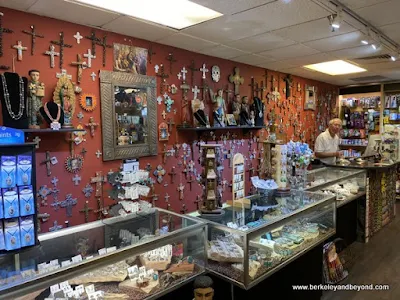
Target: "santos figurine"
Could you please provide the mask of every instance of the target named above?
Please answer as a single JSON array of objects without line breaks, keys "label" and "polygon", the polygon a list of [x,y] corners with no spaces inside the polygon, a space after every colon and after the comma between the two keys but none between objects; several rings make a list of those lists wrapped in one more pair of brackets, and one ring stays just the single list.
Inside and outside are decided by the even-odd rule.
[{"label": "santos figurine", "polygon": [[214,122],[213,126],[218,127],[225,127],[225,120],[226,108],[225,101],[223,97],[223,89],[219,89],[216,96],[210,88],[210,97],[214,106],[213,112]]},{"label": "santos figurine", "polygon": [[44,96],[44,83],[39,82],[40,74],[39,70],[30,70],[29,72],[30,80],[28,84],[28,110],[29,124],[29,128],[36,129],[40,128],[38,122],[39,109],[42,105],[42,99]]},{"label": "santos figurine", "polygon": [[236,94],[234,100],[232,104],[232,114],[233,114],[237,125],[240,125],[240,118],[241,106],[241,102],[240,95],[238,94]]}]

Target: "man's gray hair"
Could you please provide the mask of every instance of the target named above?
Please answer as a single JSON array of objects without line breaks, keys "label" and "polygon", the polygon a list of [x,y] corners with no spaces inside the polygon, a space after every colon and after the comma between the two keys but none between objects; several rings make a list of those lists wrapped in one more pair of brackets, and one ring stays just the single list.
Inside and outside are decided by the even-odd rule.
[{"label": "man's gray hair", "polygon": [[335,123],[337,121],[341,123],[342,123],[342,120],[338,118],[333,118],[335,119],[331,119],[329,122],[329,125],[331,125]]}]

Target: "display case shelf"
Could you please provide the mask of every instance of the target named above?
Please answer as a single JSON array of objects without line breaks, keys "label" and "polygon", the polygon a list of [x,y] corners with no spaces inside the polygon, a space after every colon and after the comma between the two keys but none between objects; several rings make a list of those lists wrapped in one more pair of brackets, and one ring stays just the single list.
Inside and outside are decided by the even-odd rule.
[{"label": "display case shelf", "polygon": [[[205,254],[205,235],[206,225],[200,220],[161,209],[151,209],[144,213],[128,215],[124,217],[120,216],[102,220],[39,235],[40,246],[18,254],[0,257],[0,269],[8,271],[0,274],[0,299],[13,299],[31,294],[33,299],[40,294],[45,298],[50,294],[49,287],[61,282],[69,281],[72,286],[83,284],[94,284],[96,291],[103,291],[107,293],[116,293],[129,295],[129,299],[155,299],[171,291],[204,272],[206,263]],[[135,266],[150,270],[157,271],[157,277],[151,276],[149,281],[152,287],[150,291],[145,292],[136,286],[136,279],[130,280],[129,268]],[[187,261],[185,272],[179,273],[183,261]],[[52,265],[57,266],[53,269],[44,269],[43,265]],[[160,258],[152,259],[145,259],[149,255]],[[162,283],[170,277],[167,287]]]},{"label": "display case shelf", "polygon": [[181,125],[178,125],[177,127],[178,131],[209,131],[228,130],[236,129],[249,130],[256,130],[266,128],[265,126],[236,126],[216,127],[185,127]]},{"label": "display case shelf", "polygon": [[21,129],[23,132],[28,133],[56,133],[63,132],[61,133],[74,132],[81,132],[85,131],[85,129],[67,128],[62,128],[58,130],[54,130],[50,128],[46,128],[42,129]]}]

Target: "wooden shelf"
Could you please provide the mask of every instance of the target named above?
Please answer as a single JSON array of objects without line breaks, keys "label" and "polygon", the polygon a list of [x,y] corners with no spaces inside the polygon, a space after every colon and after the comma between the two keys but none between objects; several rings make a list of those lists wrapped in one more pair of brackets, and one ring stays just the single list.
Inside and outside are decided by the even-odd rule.
[{"label": "wooden shelf", "polygon": [[181,125],[178,125],[177,128],[178,131],[207,131],[226,130],[238,129],[251,130],[256,130],[266,128],[266,126],[236,126],[216,127],[185,127]]},{"label": "wooden shelf", "polygon": [[21,129],[23,132],[28,133],[53,133],[64,132],[62,133],[69,132],[81,132],[85,131],[84,129],[68,128],[62,128],[58,130],[54,130],[50,128],[47,128],[43,129]]},{"label": "wooden shelf", "polygon": [[25,142],[27,143],[11,144],[0,144],[0,147],[20,147],[30,146],[34,146],[38,145],[34,142]]}]

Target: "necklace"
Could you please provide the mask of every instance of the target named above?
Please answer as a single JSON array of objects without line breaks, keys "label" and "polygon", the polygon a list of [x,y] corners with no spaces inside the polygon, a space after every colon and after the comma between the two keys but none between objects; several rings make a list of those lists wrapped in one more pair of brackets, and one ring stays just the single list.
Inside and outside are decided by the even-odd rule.
[{"label": "necklace", "polygon": [[23,173],[22,176],[21,180],[22,179],[23,184],[28,184],[29,180],[28,171],[32,170],[31,169],[31,167],[29,166],[25,169],[24,170],[21,166],[20,169]]},{"label": "necklace", "polygon": [[6,177],[5,184],[6,182],[7,186],[11,186],[13,182],[12,181],[11,174],[14,170],[12,167],[11,170],[9,172],[5,169],[7,168],[2,168],[2,169],[7,175],[7,179]]},{"label": "necklace", "polygon": [[24,93],[24,84],[23,80],[20,76],[19,79],[19,110],[17,115],[14,113],[11,106],[10,97],[5,77],[2,73],[0,75],[2,82],[4,98],[6,105],[7,110],[12,119],[17,120],[19,120],[22,116],[25,108]]},{"label": "necklace", "polygon": [[257,109],[259,112],[259,117],[261,118],[263,115],[261,104],[257,101],[255,101]]},{"label": "necklace", "polygon": [[47,106],[47,101],[44,105],[44,110],[48,118],[52,121],[51,126],[52,129],[55,130],[59,130],[61,128],[61,124],[58,122],[60,118],[61,112],[61,110],[60,105],[56,104],[58,109],[57,114],[56,120],[55,118],[54,120],[50,113]]}]

